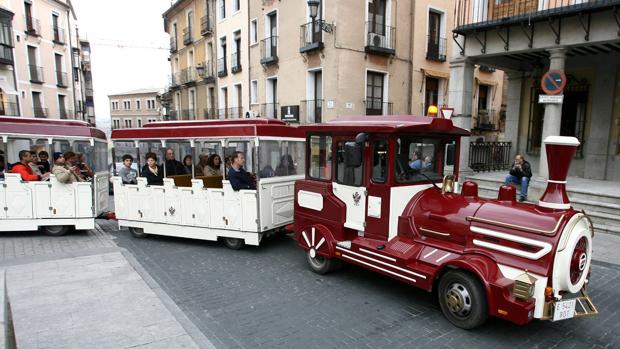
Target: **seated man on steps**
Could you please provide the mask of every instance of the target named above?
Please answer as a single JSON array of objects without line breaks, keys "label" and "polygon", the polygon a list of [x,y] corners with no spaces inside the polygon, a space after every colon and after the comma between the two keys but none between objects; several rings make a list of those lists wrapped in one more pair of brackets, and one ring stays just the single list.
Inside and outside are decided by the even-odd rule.
[{"label": "seated man on steps", "polygon": [[506,184],[521,184],[521,194],[518,201],[526,201],[529,182],[532,176],[531,167],[529,163],[524,158],[522,154],[517,154],[513,165],[510,170],[508,175],[505,180]]}]

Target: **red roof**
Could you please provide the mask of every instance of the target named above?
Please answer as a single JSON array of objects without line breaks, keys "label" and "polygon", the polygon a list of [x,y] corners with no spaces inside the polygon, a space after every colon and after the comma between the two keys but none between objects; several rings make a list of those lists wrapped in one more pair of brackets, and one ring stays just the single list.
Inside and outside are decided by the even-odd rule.
[{"label": "red roof", "polygon": [[458,127],[454,126],[451,120],[440,118],[405,115],[380,115],[375,116],[343,116],[325,123],[304,125],[298,127],[306,132],[363,132],[389,133],[402,132],[428,133],[431,134],[446,134],[464,136],[470,135],[469,131]]},{"label": "red roof", "polygon": [[253,137],[260,136],[287,137],[293,137],[304,138],[304,133],[297,126],[291,126],[284,122],[278,120],[268,119],[254,118],[250,119],[214,120],[160,122],[148,124],[144,128],[126,129],[117,129],[112,131],[112,138],[117,140],[122,139],[126,140],[143,139],[177,139],[213,137]]},{"label": "red roof", "polygon": [[22,134],[27,135],[55,136],[66,137],[91,137],[106,140],[105,133],[97,128],[92,127],[86,122],[75,120],[63,120],[35,118],[17,117],[0,117],[0,133],[14,135],[18,135]]}]

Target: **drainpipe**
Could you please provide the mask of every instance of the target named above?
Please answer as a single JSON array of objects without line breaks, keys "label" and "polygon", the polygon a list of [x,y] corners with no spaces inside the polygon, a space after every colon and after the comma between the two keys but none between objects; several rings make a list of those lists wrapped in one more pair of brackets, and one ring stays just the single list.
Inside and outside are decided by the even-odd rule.
[{"label": "drainpipe", "polygon": [[410,1],[410,39],[411,37],[410,44],[409,71],[408,99],[408,111],[410,115],[412,115],[413,95],[413,69],[414,45],[415,41],[414,37],[415,13],[415,7],[416,1]]},{"label": "drainpipe", "polygon": [[[74,109],[74,113],[77,112],[77,104],[75,88],[75,80],[73,62],[73,49],[72,42],[71,27],[70,10],[67,10],[68,31],[70,54],[70,61],[72,62],[71,66],[72,86],[72,90],[74,106],[73,111]],[[77,115],[75,113],[74,115],[74,119],[77,119]]]}]

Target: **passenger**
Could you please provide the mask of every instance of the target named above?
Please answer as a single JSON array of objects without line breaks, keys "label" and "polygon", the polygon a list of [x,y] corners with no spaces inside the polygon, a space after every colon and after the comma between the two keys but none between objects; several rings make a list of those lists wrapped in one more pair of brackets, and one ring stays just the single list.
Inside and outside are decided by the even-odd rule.
[{"label": "passenger", "polygon": [[82,178],[84,179],[88,179],[94,177],[94,173],[93,172],[86,163],[84,154],[80,153],[76,153],[76,162],[75,164],[79,170]]},{"label": "passenger", "polygon": [[84,176],[82,171],[80,170],[79,163],[79,158],[77,154],[72,151],[67,151],[63,154],[64,160],[64,166],[68,169],[81,181],[86,181],[89,179]]},{"label": "passenger", "polygon": [[256,185],[254,179],[243,167],[245,163],[245,155],[239,151],[235,151],[232,157],[231,167],[228,173],[228,179],[233,189],[233,190],[237,191],[243,189],[256,189]]},{"label": "passenger", "polygon": [[260,177],[263,178],[275,177],[275,172],[272,167],[272,166],[268,164],[260,171]]},{"label": "passenger", "polygon": [[290,154],[286,154],[281,157],[281,161],[279,165],[276,167],[275,174],[276,176],[280,176],[295,175],[296,173],[296,168],[291,155]]},{"label": "passenger", "polygon": [[424,162],[422,168],[426,170],[432,170],[433,166],[432,162],[432,158],[430,156],[426,156],[424,159]]},{"label": "passenger", "polygon": [[122,156],[123,166],[117,171],[122,180],[123,184],[137,184],[137,179],[138,175],[137,170],[132,168],[133,158],[130,154],[126,154]]},{"label": "passenger", "polygon": [[205,167],[207,166],[208,156],[207,154],[200,154],[199,157],[199,161],[195,168],[195,175],[198,176],[206,176],[205,171]]},{"label": "passenger", "polygon": [[0,179],[4,179],[5,167],[5,159],[3,155],[0,155]]},{"label": "passenger", "polygon": [[[53,155],[54,167],[53,165],[52,172],[58,181],[65,184],[68,184],[76,182],[82,182],[83,180],[79,174],[79,169],[74,165],[71,164],[78,160],[76,160],[76,155],[72,152],[65,152],[66,156],[59,152],[55,152]],[[67,161],[67,158],[71,159],[71,162]]]},{"label": "passenger", "polygon": [[183,159],[183,166],[184,166],[187,173],[191,174],[192,172],[193,157],[192,156],[188,154]]},{"label": "passenger", "polygon": [[206,165],[203,169],[203,174],[206,176],[222,176],[221,163],[221,159],[219,155],[217,154],[212,154],[207,158]]},{"label": "passenger", "polygon": [[49,173],[45,175],[40,175],[34,174],[32,169],[29,164],[32,163],[33,156],[31,152],[27,150],[21,150],[18,154],[20,161],[12,166],[11,173],[16,173],[20,174],[23,181],[32,181],[47,180],[49,176]]},{"label": "passenger", "polygon": [[417,150],[415,150],[412,155],[412,160],[409,164],[410,168],[419,170],[423,168],[423,162],[421,153]]},{"label": "passenger", "polygon": [[141,176],[147,178],[147,185],[163,185],[163,166],[157,164],[157,157],[155,153],[150,152],[146,154],[146,158],[147,164],[143,167],[141,172]]},{"label": "passenger", "polygon": [[182,163],[175,159],[174,149],[170,148],[166,150],[165,157],[165,164],[166,176],[168,176],[188,174],[188,173]]},{"label": "passenger", "polygon": [[46,173],[51,171],[51,167],[49,161],[49,155],[47,151],[43,150],[38,153],[39,162],[38,160],[37,164],[41,173]]}]

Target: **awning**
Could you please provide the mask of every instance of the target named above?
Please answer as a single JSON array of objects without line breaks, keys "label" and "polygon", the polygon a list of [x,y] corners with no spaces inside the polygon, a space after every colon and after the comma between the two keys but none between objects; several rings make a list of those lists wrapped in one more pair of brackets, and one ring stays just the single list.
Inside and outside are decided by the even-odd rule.
[{"label": "awning", "polygon": [[18,92],[13,88],[9,82],[8,82],[6,77],[0,76],[0,89],[1,89],[3,93],[13,95],[18,95]]},{"label": "awning", "polygon": [[498,84],[496,80],[492,80],[476,78],[476,79],[479,85],[480,84],[485,85],[489,85],[494,86]]},{"label": "awning", "polygon": [[449,79],[450,74],[449,72],[445,72],[427,69],[422,68],[421,70],[425,76],[429,76],[437,78]]}]

